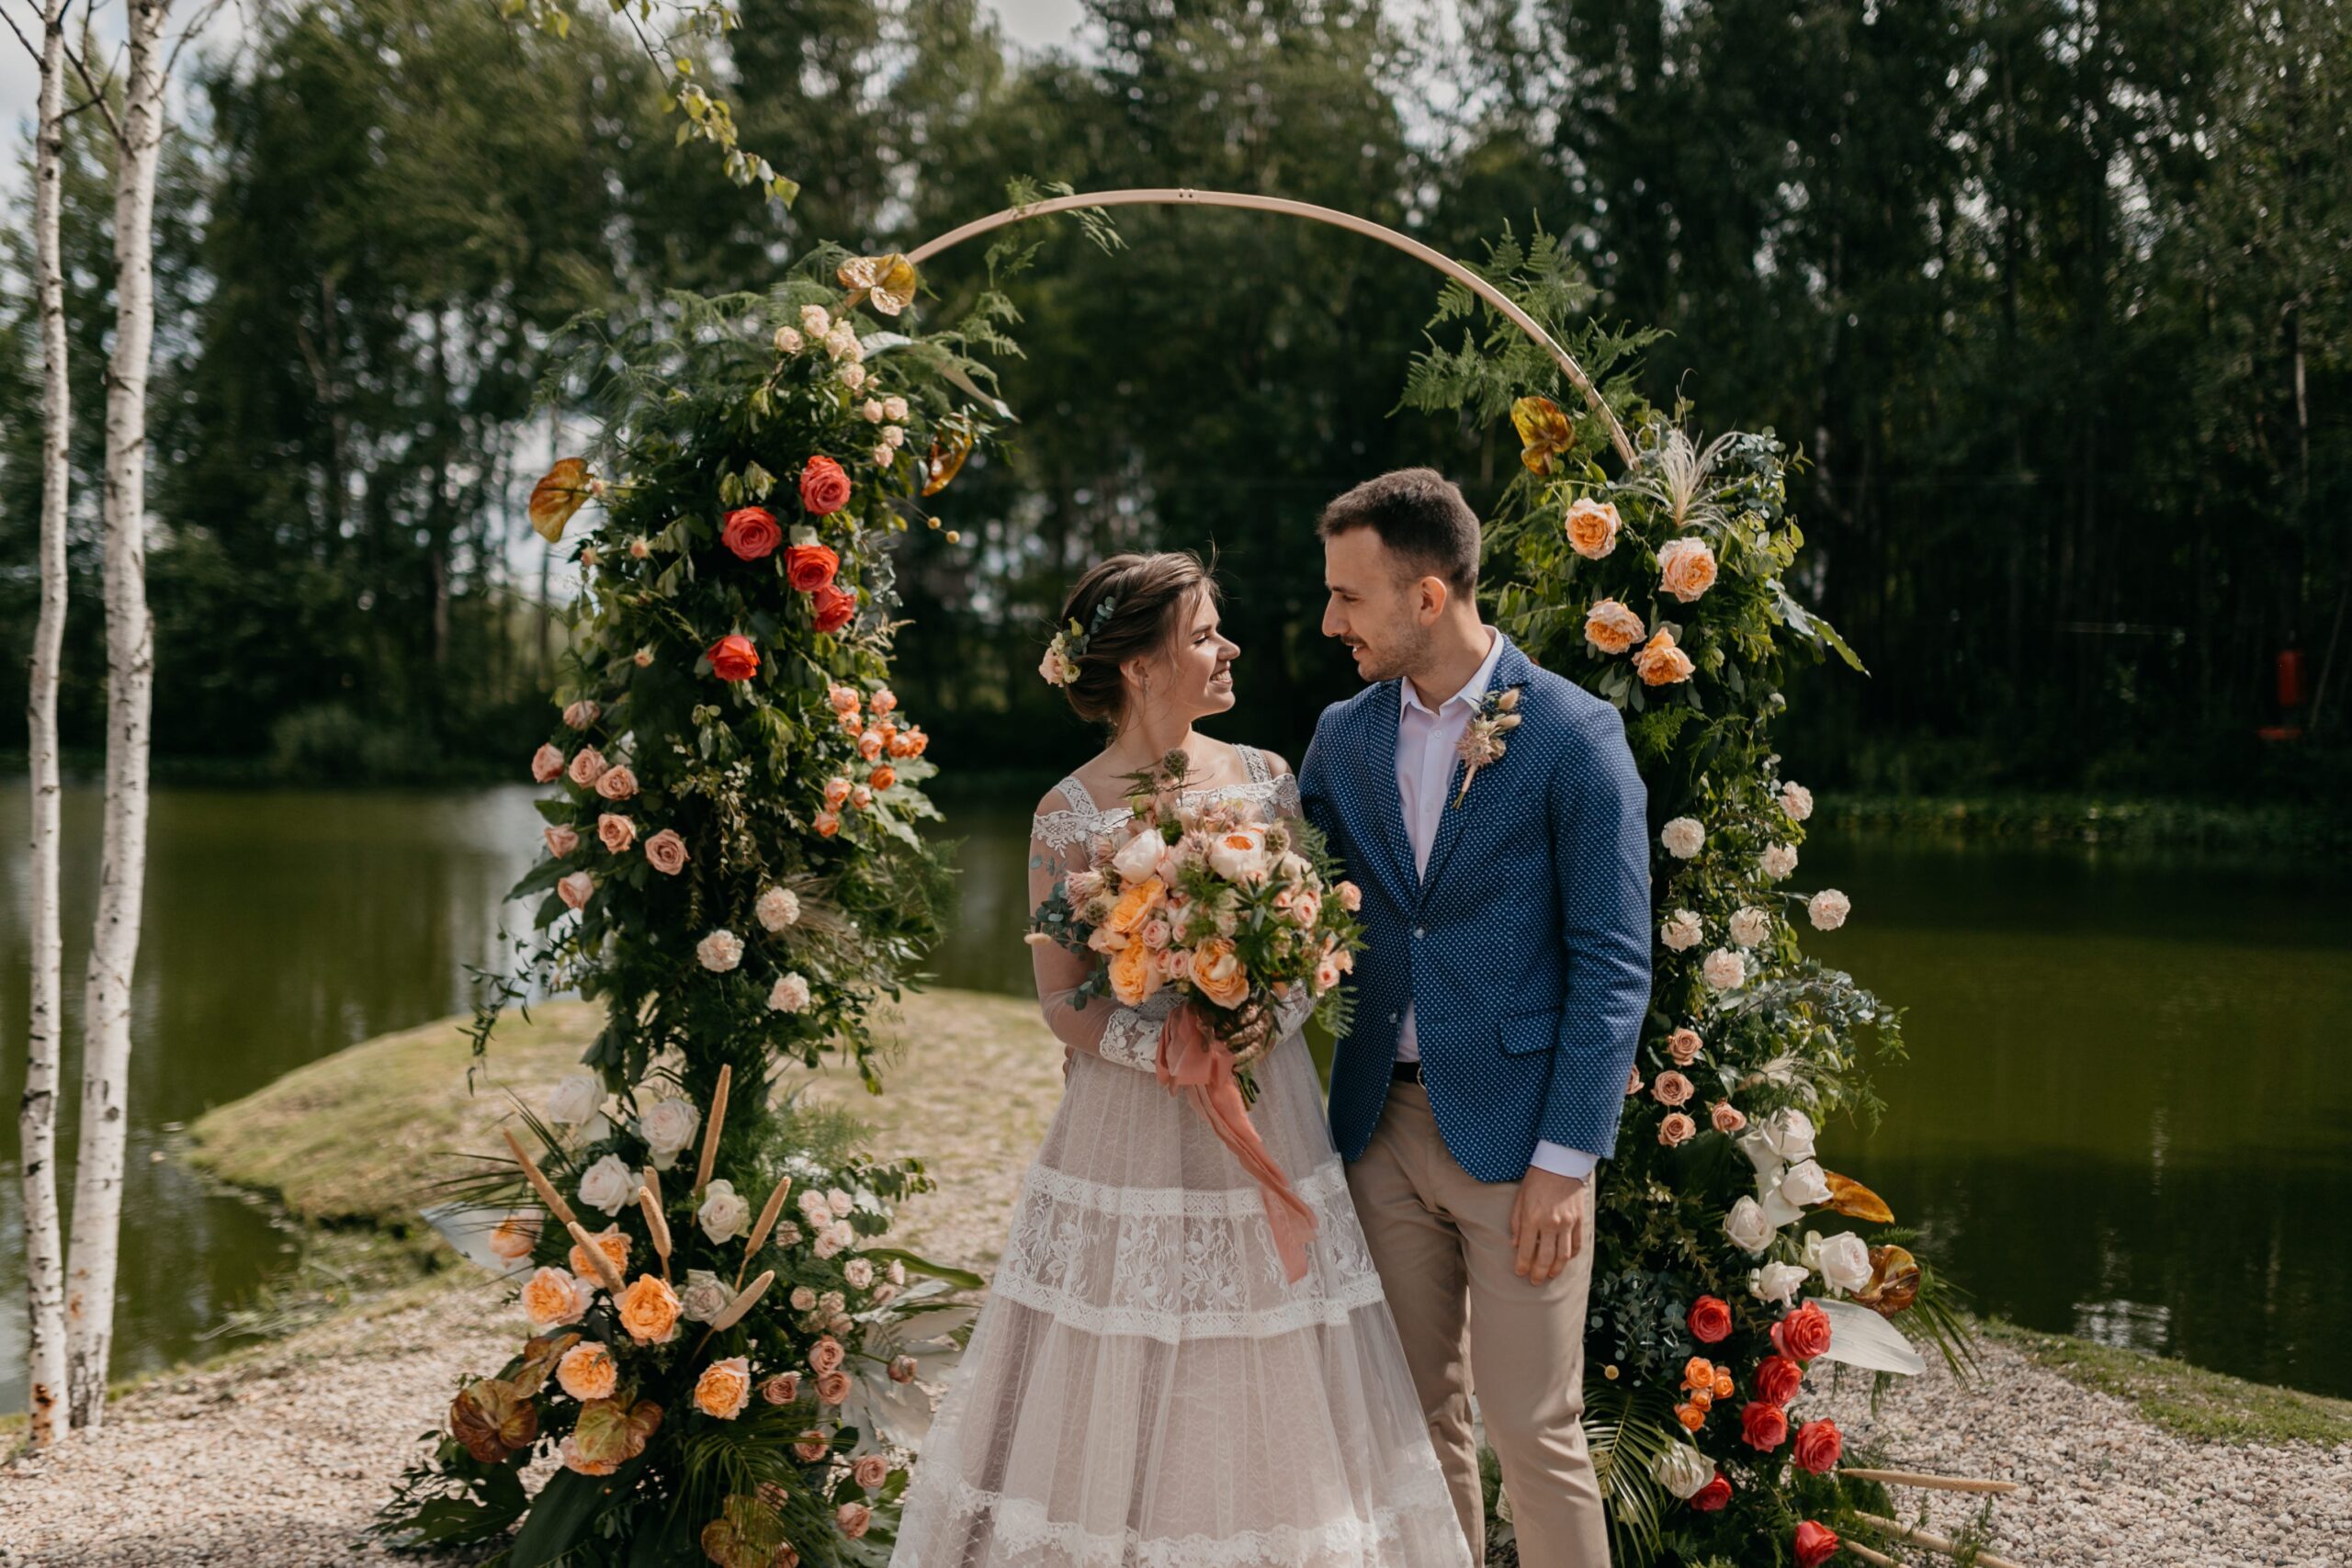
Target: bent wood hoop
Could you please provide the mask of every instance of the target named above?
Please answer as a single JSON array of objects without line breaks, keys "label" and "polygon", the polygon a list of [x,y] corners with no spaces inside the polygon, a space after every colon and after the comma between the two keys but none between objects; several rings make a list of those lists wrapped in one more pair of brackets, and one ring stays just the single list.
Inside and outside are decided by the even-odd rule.
[{"label": "bent wood hoop", "polygon": [[1003,210],[953,230],[908,253],[908,261],[916,265],[969,238],[1020,220],[1079,209],[1144,205],[1220,207],[1279,213],[1340,228],[1374,239],[1424,263],[1464,286],[1520,328],[1550,355],[1603,424],[1621,460],[1630,468],[1635,456],[1630,438],[1585,369],[1542,326],[1499,289],[1465,265],[1381,224],[1332,209],[1282,197],[1179,187],[1125,189],[1060,197]]}]

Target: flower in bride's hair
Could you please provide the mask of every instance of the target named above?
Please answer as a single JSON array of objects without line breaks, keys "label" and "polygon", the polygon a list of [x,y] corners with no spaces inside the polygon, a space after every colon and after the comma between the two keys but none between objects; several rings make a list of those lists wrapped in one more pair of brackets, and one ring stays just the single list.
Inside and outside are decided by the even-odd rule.
[{"label": "flower in bride's hair", "polygon": [[1741,954],[1729,949],[1718,948],[1710,952],[1702,963],[1702,973],[1707,984],[1715,990],[1727,991],[1737,988],[1747,978],[1746,964]]},{"label": "flower in bride's hair", "polygon": [[1657,686],[1677,683],[1689,680],[1696,669],[1691,660],[1678,646],[1671,632],[1662,628],[1655,633],[1633,660],[1635,671],[1645,685]]},{"label": "flower in bride's hair", "polygon": [[1591,604],[1583,628],[1587,643],[1599,653],[1611,657],[1623,654],[1641,639],[1646,628],[1641,616],[1615,599],[1604,598]]},{"label": "flower in bride's hair", "polygon": [[578,1189],[578,1195],[582,1204],[612,1216],[632,1200],[639,1179],[616,1154],[606,1154],[592,1164],[582,1175]]},{"label": "flower in bride's hair", "polygon": [[1844,924],[1850,912],[1850,901],[1846,894],[1835,889],[1825,889],[1812,896],[1807,904],[1808,918],[1815,928],[1823,931],[1835,931]]},{"label": "flower in bride's hair", "polygon": [[1660,942],[1671,951],[1686,951],[1697,945],[1703,938],[1703,929],[1697,914],[1688,909],[1678,909],[1671,912],[1660,930]]},{"label": "flower in bride's hair", "polygon": [[1565,534],[1571,547],[1584,558],[1599,560],[1611,553],[1615,547],[1622,519],[1613,504],[1581,496],[1568,507],[1565,520]]}]

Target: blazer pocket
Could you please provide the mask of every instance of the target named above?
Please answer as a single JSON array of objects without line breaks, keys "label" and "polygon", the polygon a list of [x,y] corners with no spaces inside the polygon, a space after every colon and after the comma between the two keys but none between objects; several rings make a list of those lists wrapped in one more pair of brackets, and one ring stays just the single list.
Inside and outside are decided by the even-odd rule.
[{"label": "blazer pocket", "polygon": [[1553,1050],[1556,1043],[1560,1011],[1555,1008],[1544,1008],[1510,1016],[1502,1020],[1500,1027],[1501,1050],[1507,1055],[1526,1055]]}]

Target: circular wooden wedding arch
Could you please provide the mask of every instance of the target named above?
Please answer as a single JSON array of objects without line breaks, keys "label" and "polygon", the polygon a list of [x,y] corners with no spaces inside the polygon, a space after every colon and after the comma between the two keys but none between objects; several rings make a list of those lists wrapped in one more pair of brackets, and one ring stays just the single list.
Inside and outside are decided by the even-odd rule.
[{"label": "circular wooden wedding arch", "polygon": [[1636,457],[1630,437],[1585,369],[1544,327],[1493,284],[1467,265],[1385,225],[1332,209],[1283,197],[1184,187],[1150,187],[1069,195],[1012,208],[958,227],[907,253],[915,266],[968,239],[1023,220],[1080,209],[1137,205],[1220,207],[1278,213],[1351,231],[1409,255],[1464,286],[1515,324],[1551,355],[1603,425],[1620,459],[1630,468]]}]

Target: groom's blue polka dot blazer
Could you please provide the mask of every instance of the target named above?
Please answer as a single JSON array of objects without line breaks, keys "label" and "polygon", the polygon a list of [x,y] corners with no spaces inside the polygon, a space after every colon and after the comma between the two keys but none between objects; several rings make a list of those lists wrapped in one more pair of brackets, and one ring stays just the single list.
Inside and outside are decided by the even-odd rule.
[{"label": "groom's blue polka dot blazer", "polygon": [[1539,1139],[1605,1156],[1612,1152],[1629,1071],[1649,998],[1651,978],[1646,799],[1616,708],[1565,679],[1537,668],[1507,638],[1489,691],[1518,686],[1522,723],[1508,734],[1505,756],[1479,772],[1461,806],[1458,759],[1425,875],[1416,874],[1394,771],[1401,698],[1397,681],[1384,682],[1324,711],[1299,773],[1304,808],[1362,888],[1368,947],[1357,959],[1358,1006],[1351,1032],[1338,1043],[1329,1106],[1334,1138],[1346,1159],[1362,1157],[1384,1110],[1404,1008],[1413,1005],[1424,1083],[1446,1146],[1465,1170],[1483,1181],[1518,1181]]}]

